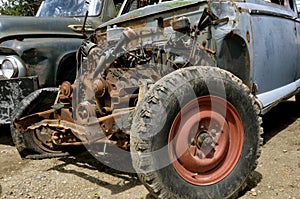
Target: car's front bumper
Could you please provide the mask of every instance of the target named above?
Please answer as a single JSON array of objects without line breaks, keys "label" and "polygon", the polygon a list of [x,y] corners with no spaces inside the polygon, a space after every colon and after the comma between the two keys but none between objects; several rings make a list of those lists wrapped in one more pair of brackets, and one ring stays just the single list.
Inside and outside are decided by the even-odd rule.
[{"label": "car's front bumper", "polygon": [[13,112],[18,106],[19,102],[32,92],[40,87],[39,86],[38,81],[38,77],[36,76],[33,76],[29,77],[16,78],[8,79],[0,79],[0,93],[1,91],[0,98],[0,125],[6,124],[10,123],[13,116]]}]

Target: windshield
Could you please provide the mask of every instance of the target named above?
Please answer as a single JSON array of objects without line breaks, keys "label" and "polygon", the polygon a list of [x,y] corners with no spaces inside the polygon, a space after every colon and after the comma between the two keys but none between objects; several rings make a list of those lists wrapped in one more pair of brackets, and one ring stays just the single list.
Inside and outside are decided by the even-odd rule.
[{"label": "windshield", "polygon": [[89,11],[89,16],[99,15],[101,10],[102,4],[102,0],[44,0],[41,4],[41,5],[36,15],[36,16],[40,17],[47,16],[55,17],[70,16],[85,16],[86,11]]}]

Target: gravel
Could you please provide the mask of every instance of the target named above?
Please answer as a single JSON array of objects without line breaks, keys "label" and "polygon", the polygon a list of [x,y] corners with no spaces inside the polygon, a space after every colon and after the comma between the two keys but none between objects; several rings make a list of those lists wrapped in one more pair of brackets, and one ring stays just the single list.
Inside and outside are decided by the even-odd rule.
[{"label": "gravel", "polygon": [[[77,199],[115,199],[140,199],[151,198],[147,190],[140,182],[135,174],[121,172],[110,168],[102,164],[87,152],[83,152],[75,156],[63,157],[50,159],[36,160],[21,159],[13,145],[7,128],[1,128],[0,143],[0,199],[30,198],[39,199]],[[269,113],[263,118],[265,131],[261,157],[259,159],[259,163],[254,175],[245,191],[240,196],[241,199],[300,199],[300,112],[295,107],[294,101],[292,100],[281,104]]]}]

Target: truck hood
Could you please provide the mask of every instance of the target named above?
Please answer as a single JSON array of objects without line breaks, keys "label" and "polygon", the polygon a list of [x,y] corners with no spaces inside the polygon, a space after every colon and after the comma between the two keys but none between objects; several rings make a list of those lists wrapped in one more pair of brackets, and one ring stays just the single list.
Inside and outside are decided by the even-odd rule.
[{"label": "truck hood", "polygon": [[73,17],[74,18],[62,17],[47,17],[31,17],[9,16],[0,16],[0,43],[7,40],[11,39],[20,38],[43,37],[51,35],[54,37],[64,36],[63,35],[70,37],[83,37],[81,33],[73,31],[68,25],[79,25],[79,26],[83,24],[83,18]]},{"label": "truck hood", "polygon": [[209,0],[178,0],[176,1],[167,1],[157,4],[151,5],[138,9],[117,17],[105,23],[103,23],[99,26],[98,26],[96,30],[98,30],[108,27],[106,26],[110,26],[123,23],[123,22],[127,22],[153,15],[161,15],[166,12],[170,12],[171,10],[175,10],[184,7],[188,9],[191,6],[199,4],[200,5]]}]

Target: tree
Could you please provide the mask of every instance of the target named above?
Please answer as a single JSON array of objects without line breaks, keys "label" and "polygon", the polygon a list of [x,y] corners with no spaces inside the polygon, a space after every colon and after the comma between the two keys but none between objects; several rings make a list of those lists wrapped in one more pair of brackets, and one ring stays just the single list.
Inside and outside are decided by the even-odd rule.
[{"label": "tree", "polygon": [[0,6],[1,4],[0,13],[2,15],[6,15],[25,16],[30,16],[35,15],[37,11],[42,0],[0,0]]}]

